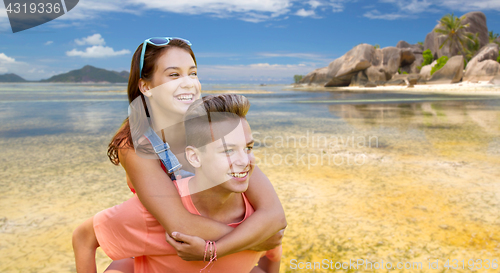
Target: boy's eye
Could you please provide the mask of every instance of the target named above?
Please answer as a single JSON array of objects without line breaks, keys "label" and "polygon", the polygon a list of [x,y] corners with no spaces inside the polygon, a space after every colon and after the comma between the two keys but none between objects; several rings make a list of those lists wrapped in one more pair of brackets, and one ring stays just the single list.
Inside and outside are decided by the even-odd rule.
[{"label": "boy's eye", "polygon": [[180,75],[177,73],[172,73],[168,76],[171,76],[176,77]]},{"label": "boy's eye", "polygon": [[233,152],[233,149],[228,149],[223,152],[225,153],[229,153]]},{"label": "boy's eye", "polygon": [[250,146],[246,147],[247,152],[251,152],[253,148],[253,146]]},{"label": "boy's eye", "polygon": [[193,76],[197,76],[197,72],[192,72],[191,75]]}]

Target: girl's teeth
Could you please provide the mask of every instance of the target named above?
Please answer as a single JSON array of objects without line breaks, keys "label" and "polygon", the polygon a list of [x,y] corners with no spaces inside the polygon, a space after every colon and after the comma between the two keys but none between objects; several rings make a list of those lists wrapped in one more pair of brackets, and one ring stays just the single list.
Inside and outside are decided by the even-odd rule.
[{"label": "girl's teeth", "polygon": [[193,96],[191,95],[183,95],[176,97],[180,100],[187,100],[185,101],[189,100],[192,100]]}]

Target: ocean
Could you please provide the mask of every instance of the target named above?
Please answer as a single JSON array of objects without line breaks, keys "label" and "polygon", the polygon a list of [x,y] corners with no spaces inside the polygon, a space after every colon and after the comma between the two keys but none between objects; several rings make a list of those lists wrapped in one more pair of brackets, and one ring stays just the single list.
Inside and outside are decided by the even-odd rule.
[{"label": "ocean", "polygon": [[[299,263],[303,266],[321,264],[326,260],[329,266],[352,260],[364,261],[359,271],[378,271],[365,265],[369,262],[395,266],[420,263],[426,272],[430,263],[438,260],[441,270],[447,261],[457,260],[457,272],[468,272],[469,260],[482,272],[492,271],[493,260],[500,262],[500,152],[500,96],[492,95],[420,93],[414,92],[316,90],[294,89],[288,85],[226,84],[204,84],[202,93],[209,94],[233,92],[246,96],[252,104],[247,118],[253,130],[257,163],[274,185],[287,214],[288,227],[285,233],[281,272],[295,272]],[[2,174],[0,178],[0,272],[75,272],[71,241],[72,230],[80,223],[100,210],[120,203],[131,197],[122,168],[111,164],[106,155],[107,144],[127,115],[126,84],[100,84],[0,83],[0,158]],[[102,272],[110,261],[100,250],[97,255],[98,270]],[[300,272],[314,272],[305,268]],[[486,259],[490,268],[486,270]]]}]

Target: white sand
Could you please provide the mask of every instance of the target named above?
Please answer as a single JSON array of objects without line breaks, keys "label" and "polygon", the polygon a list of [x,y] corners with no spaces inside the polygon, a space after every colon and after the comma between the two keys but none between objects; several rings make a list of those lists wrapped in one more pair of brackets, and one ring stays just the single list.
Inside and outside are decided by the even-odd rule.
[{"label": "white sand", "polygon": [[485,81],[483,82],[474,83],[468,82],[463,82],[452,84],[441,84],[415,85],[414,87],[400,86],[388,86],[366,87],[338,87],[308,86],[289,86],[290,88],[308,91],[385,91],[390,91],[408,93],[436,93],[468,95],[500,95],[500,85],[494,85]]}]

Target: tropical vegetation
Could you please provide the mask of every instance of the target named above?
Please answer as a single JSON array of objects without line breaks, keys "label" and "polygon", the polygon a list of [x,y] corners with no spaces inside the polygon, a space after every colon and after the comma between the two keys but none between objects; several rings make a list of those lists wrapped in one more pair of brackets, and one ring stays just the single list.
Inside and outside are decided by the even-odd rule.
[{"label": "tropical vegetation", "polygon": [[489,36],[489,43],[491,43],[495,42],[495,41],[499,36],[499,34],[497,33],[492,32],[494,31],[490,31],[488,32]]},{"label": "tropical vegetation", "polygon": [[437,61],[436,65],[433,66],[431,70],[431,75],[432,75],[437,71],[443,67],[447,62],[449,58],[446,56],[441,56]]},{"label": "tropical vegetation", "polygon": [[295,83],[299,83],[299,81],[305,76],[301,75],[294,75],[294,79]]},{"label": "tropical vegetation", "polygon": [[480,49],[480,44],[478,36],[480,34],[478,33],[474,34],[468,34],[468,37],[469,39],[466,44],[467,45],[465,48],[465,56],[464,60],[468,61],[467,62],[471,60]]},{"label": "tropical vegetation", "polygon": [[443,46],[448,45],[450,53],[452,53],[453,48],[457,47],[461,54],[465,56],[466,55],[465,48],[466,44],[470,39],[469,34],[466,30],[467,27],[469,27],[469,24],[462,24],[466,17],[465,16],[459,17],[455,16],[453,13],[443,16],[438,22],[440,27],[435,29],[435,31],[446,38],[440,46],[440,50]]},{"label": "tropical vegetation", "polygon": [[434,59],[433,55],[430,49],[426,49],[428,50],[423,51],[423,61],[421,65],[416,68],[421,69],[423,66],[428,65],[432,63]]}]

